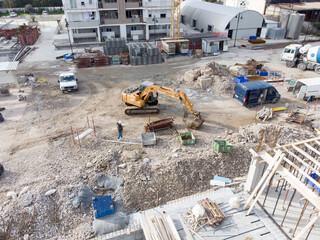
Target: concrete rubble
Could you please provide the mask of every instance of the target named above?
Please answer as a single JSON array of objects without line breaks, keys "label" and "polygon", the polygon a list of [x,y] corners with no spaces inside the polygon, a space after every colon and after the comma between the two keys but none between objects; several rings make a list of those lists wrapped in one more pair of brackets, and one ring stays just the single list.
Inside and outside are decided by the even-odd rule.
[{"label": "concrete rubble", "polygon": [[[88,239],[126,228],[129,223],[129,215],[163,205],[171,201],[212,189],[210,182],[215,175],[232,178],[247,176],[251,160],[250,148],[270,150],[277,144],[284,144],[317,136],[313,128],[320,128],[319,115],[313,102],[307,122],[300,124],[285,122],[288,111],[275,114],[267,123],[255,119],[255,114],[260,108],[247,109],[235,102],[232,98],[235,83],[234,76],[242,76],[252,69],[242,65],[234,65],[242,59],[244,64],[254,53],[234,48],[229,54],[201,59],[195,59],[187,57],[170,59],[164,64],[142,66],[115,66],[104,68],[77,69],[73,62],[48,61],[36,50],[31,61],[28,56],[18,70],[17,76],[25,76],[31,73],[38,78],[48,78],[48,85],[36,84],[32,81],[23,81],[15,85],[7,86],[13,94],[14,99],[4,99],[6,110],[2,112],[6,120],[0,126],[0,139],[7,139],[0,144],[0,217],[12,226],[9,235],[19,239]],[[143,80],[150,80],[159,85],[182,90],[206,119],[201,129],[192,131],[197,140],[195,145],[181,146],[176,133],[183,133],[190,130],[185,128],[183,121],[184,108],[178,100],[159,94],[159,104],[160,114],[156,116],[128,116],[124,114],[125,105],[121,100],[122,90],[139,84]],[[144,147],[139,144],[127,144],[140,142],[140,136],[146,123],[170,117],[174,118],[173,130],[156,131],[157,145]],[[57,81],[57,76],[64,71],[74,71],[78,74],[80,90],[75,93],[61,94]],[[115,214],[94,220],[94,211],[92,207],[92,198],[110,195],[115,207]],[[80,132],[87,130],[87,119],[94,119],[98,136],[91,135],[82,140],[81,147],[74,143],[70,128]],[[273,50],[265,57],[259,52],[255,54],[259,61],[251,61],[252,66],[258,67],[261,61],[269,61],[269,67],[279,71],[278,55]],[[286,85],[277,86],[283,97],[277,105],[278,108],[288,102],[292,105],[298,105],[302,112],[307,109],[305,102],[300,102],[286,92]],[[229,153],[218,153],[213,147],[213,140],[226,140],[232,144],[233,150]],[[45,29],[39,39],[39,49],[47,49],[48,36],[46,31],[55,29]],[[124,133],[124,140],[117,141],[118,134],[116,124],[120,120],[125,122]],[[25,102],[17,102],[15,94],[21,89],[29,93]],[[235,197],[230,203],[230,207],[237,209],[242,200]],[[69,51],[64,50],[55,55],[62,55]],[[234,187],[242,190],[243,183]],[[48,49],[47,54],[52,55],[53,49]],[[9,109],[17,111],[14,115]],[[288,69],[296,73],[297,69]],[[307,76],[312,73],[302,72]]]}]

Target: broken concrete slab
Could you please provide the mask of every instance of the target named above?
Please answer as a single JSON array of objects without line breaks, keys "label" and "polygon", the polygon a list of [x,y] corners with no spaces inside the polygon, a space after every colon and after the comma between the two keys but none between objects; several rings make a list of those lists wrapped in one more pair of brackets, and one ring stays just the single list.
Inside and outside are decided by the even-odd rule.
[{"label": "broken concrete slab", "polygon": [[123,186],[124,182],[124,180],[123,179],[108,175],[104,174],[95,174],[95,180],[97,181],[98,185],[105,188],[105,189],[109,189],[116,190],[122,186]]},{"label": "broken concrete slab", "polygon": [[75,208],[76,206],[76,208],[80,206],[83,207],[90,207],[92,203],[92,198],[97,197],[98,195],[94,193],[90,187],[91,186],[86,185],[85,187],[78,192],[77,196],[75,196],[72,203]]},{"label": "broken concrete slab", "polygon": [[203,90],[206,89],[211,86],[211,85],[213,81],[211,77],[202,76],[198,78],[198,81],[200,85]]}]

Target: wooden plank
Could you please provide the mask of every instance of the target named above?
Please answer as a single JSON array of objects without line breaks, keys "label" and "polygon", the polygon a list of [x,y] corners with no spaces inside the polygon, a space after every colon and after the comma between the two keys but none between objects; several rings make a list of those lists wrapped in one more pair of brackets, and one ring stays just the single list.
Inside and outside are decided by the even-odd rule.
[{"label": "wooden plank", "polygon": [[286,158],[284,158],[286,162],[292,166],[299,171],[300,175],[301,174],[308,179],[314,184],[318,187],[320,188],[320,183],[319,183],[309,175],[303,171],[290,160]]},{"label": "wooden plank", "polygon": [[[300,181],[287,169],[280,165],[277,170],[277,173],[281,175],[280,176],[285,178],[288,182],[288,184],[291,184],[292,188],[294,188],[307,199],[319,210],[320,210],[320,206],[319,197],[317,193],[313,192],[313,190],[309,188],[306,187],[305,184]],[[272,158],[267,152],[263,151],[260,155],[260,157],[268,163],[270,164],[273,162]]]},{"label": "wooden plank", "polygon": [[318,172],[317,171],[317,170],[305,162],[305,161],[295,154],[288,149],[287,148],[283,148],[283,150],[284,150],[298,161],[307,168],[312,171]]},{"label": "wooden plank", "polygon": [[[297,142],[288,144],[281,146],[276,147],[275,149],[281,149],[283,147],[291,147],[293,144],[297,146],[298,145],[300,145],[306,143],[313,142],[313,141],[317,142],[317,140],[320,140],[320,137],[314,137],[316,138],[312,138],[310,139],[304,140]],[[320,142],[317,143],[320,145]]]},{"label": "wooden plank", "polygon": [[254,190],[253,191],[250,196],[247,200],[243,207],[243,209],[246,209],[249,205],[252,200],[262,185],[267,177],[268,177],[268,174],[272,171],[273,167],[276,162],[276,158],[277,159],[280,157],[281,153],[281,151],[277,151],[276,154],[271,162],[268,162],[269,165],[261,179],[258,183]]},{"label": "wooden plank", "polygon": [[179,219],[182,225],[184,231],[186,235],[186,240],[194,240],[194,239],[191,233],[190,232],[189,228],[187,227],[183,219],[181,214],[179,214]]},{"label": "wooden plank", "polygon": [[314,152],[320,156],[320,151],[319,151],[312,146],[307,143],[304,143],[304,145]]},{"label": "wooden plank", "polygon": [[315,215],[317,216],[314,216],[311,220],[296,236],[293,240],[299,240],[308,229],[319,219],[319,215]]},{"label": "wooden plank", "polygon": [[287,110],[287,108],[283,106],[281,107],[273,108],[272,111],[274,112]]},{"label": "wooden plank", "polygon": [[292,147],[303,155],[310,160],[320,168],[320,164],[318,160],[315,159],[310,155],[301,149],[294,145]]},{"label": "wooden plank", "polygon": [[177,230],[172,219],[170,215],[166,216],[166,219],[170,227],[171,231],[173,234],[175,240],[181,240],[181,239]]},{"label": "wooden plank", "polygon": [[269,175],[264,182],[253,202],[250,207],[248,211],[247,210],[247,214],[248,216],[251,212],[255,204],[257,203],[258,199],[264,190],[265,188],[268,184],[275,173],[278,167],[283,159],[285,155],[285,154],[282,153],[278,159],[274,158],[276,161],[273,166],[272,169],[271,174],[270,172],[268,173],[266,172],[267,175]]}]

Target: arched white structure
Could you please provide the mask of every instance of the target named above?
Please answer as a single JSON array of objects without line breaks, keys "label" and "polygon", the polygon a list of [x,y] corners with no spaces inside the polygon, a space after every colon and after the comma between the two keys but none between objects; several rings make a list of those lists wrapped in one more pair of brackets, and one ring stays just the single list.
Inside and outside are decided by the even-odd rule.
[{"label": "arched white structure", "polygon": [[181,11],[182,19],[183,23],[187,24],[203,32],[216,32],[224,35],[233,39],[248,38],[251,36],[260,36],[262,26],[264,22],[264,17],[259,13],[255,11],[241,8],[238,8],[215,4],[198,0],[188,0],[181,3]]}]

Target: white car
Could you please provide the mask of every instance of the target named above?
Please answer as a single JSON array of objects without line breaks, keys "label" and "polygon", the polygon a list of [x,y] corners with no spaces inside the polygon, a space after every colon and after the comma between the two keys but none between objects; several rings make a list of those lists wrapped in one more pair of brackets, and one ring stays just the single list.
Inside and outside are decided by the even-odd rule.
[{"label": "white car", "polygon": [[45,9],[43,12],[42,10],[42,15],[48,15],[48,13]]},{"label": "white car", "polygon": [[70,73],[64,73],[60,74],[58,82],[60,83],[60,89],[63,93],[67,91],[69,92],[74,91],[78,91],[78,80],[75,75],[76,74],[72,73],[68,72]]},{"label": "white car", "polygon": [[17,15],[17,13],[15,12],[10,12],[9,15],[11,17],[16,17]]}]

